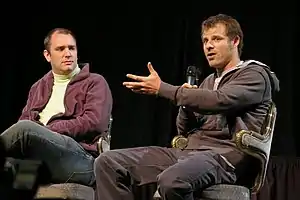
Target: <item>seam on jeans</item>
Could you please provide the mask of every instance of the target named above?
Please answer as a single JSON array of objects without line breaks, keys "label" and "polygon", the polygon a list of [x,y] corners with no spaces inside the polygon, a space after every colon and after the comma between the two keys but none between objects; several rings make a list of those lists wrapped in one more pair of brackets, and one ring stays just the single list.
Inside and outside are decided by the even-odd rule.
[{"label": "seam on jeans", "polygon": [[[85,157],[90,159],[92,156],[87,153],[87,152],[83,150],[84,154],[81,154],[75,151],[73,151],[67,148],[64,148],[65,150],[70,152],[74,154],[76,154],[80,156],[85,156]],[[35,131],[34,131],[31,129],[27,128],[23,128],[23,131],[25,131],[33,133],[37,136],[39,136],[39,134]],[[61,146],[59,147],[63,147],[65,146],[56,143],[50,140],[46,140],[45,138],[39,138],[45,141],[47,141],[54,145]],[[20,138],[18,138],[18,140],[13,143],[12,146],[13,147]],[[60,134],[58,133],[52,132],[54,133],[52,134]],[[74,141],[76,142],[75,139]],[[80,145],[79,143],[78,145]]]},{"label": "seam on jeans", "polygon": [[[82,174],[91,173],[92,172],[93,173],[94,172],[93,168],[92,170],[88,170],[84,172],[72,172],[72,173],[65,182],[65,183],[69,183],[67,182],[76,174]],[[92,183],[87,184],[89,185]],[[92,182],[91,180],[90,182]]]}]

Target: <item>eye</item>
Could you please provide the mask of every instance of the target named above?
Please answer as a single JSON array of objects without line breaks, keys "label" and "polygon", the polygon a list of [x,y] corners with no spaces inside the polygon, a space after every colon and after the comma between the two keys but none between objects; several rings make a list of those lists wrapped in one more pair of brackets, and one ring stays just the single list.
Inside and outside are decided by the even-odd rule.
[{"label": "eye", "polygon": [[69,50],[75,50],[77,48],[74,46],[69,46],[69,48],[68,46]]},{"label": "eye", "polygon": [[58,47],[59,52],[60,51],[62,51],[66,48],[62,46],[63,47]]},{"label": "eye", "polygon": [[221,41],[223,39],[220,37],[216,37],[212,40],[217,41]]}]

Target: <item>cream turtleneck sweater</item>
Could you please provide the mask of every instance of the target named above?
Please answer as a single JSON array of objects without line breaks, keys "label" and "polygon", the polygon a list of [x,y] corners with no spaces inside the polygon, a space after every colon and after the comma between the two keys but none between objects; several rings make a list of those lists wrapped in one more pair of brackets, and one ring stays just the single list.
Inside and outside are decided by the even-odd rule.
[{"label": "cream turtleneck sweater", "polygon": [[54,77],[54,82],[51,96],[47,104],[40,114],[39,113],[40,118],[39,121],[45,125],[47,124],[51,117],[59,113],[65,113],[64,98],[67,86],[70,81],[74,76],[80,72],[80,69],[77,64],[77,66],[70,74],[66,75],[59,75],[52,72]]}]

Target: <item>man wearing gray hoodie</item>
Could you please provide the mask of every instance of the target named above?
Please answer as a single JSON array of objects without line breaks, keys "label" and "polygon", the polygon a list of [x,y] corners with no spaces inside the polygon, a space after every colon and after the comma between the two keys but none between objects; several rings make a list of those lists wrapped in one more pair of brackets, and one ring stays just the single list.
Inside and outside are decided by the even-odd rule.
[{"label": "man wearing gray hoodie", "polygon": [[[160,195],[163,200],[169,199],[176,200],[194,200],[193,193],[211,185],[223,183],[234,184],[246,168],[241,164],[252,160],[237,149],[233,139],[235,133],[242,129],[246,129],[259,132],[272,101],[273,93],[279,91],[279,81],[267,65],[254,60],[242,61],[240,57],[243,45],[243,33],[239,24],[235,19],[226,15],[221,14],[210,17],[202,23],[202,39],[204,52],[210,67],[216,68],[216,72],[206,78],[198,88],[186,83],[181,86],[174,86],[162,81],[152,65],[148,63],[150,75],[146,77],[129,74],[126,76],[136,82],[124,82],[123,84],[134,92],[151,95],[156,95],[168,99],[180,107],[176,122],[178,133],[187,137],[187,143],[182,149],[161,147],[142,147],[107,151],[100,155],[95,162],[95,169],[98,200],[111,200],[120,199],[133,200],[133,194],[131,188],[133,183],[140,185],[157,182]],[[250,168],[254,165],[245,165]]]}]

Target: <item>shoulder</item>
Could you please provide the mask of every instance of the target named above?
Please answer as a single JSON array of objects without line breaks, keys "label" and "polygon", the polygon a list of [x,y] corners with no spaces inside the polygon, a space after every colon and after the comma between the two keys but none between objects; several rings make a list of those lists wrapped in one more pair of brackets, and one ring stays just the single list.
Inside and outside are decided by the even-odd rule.
[{"label": "shoulder", "polygon": [[103,75],[96,73],[89,73],[89,75],[86,79],[88,83],[88,87],[90,90],[101,91],[111,92],[111,90],[107,81],[104,77]]},{"label": "shoulder", "polygon": [[247,76],[253,76],[255,77],[260,76],[265,79],[268,77],[268,72],[271,71],[269,66],[261,62],[254,60],[248,60],[244,62],[237,72],[239,74],[247,74]]},{"label": "shoulder", "polygon": [[96,84],[103,84],[107,85],[108,84],[106,79],[105,79],[103,75],[96,73],[90,73],[89,77],[87,78],[90,79],[90,82]]},{"label": "shoulder", "polygon": [[96,73],[91,73],[90,72],[89,77],[91,80],[100,81],[105,81],[106,83],[106,80],[103,75]]},{"label": "shoulder", "polygon": [[102,75],[98,73],[92,72],[90,71],[90,67],[89,63],[80,63],[79,65],[81,69],[80,73],[74,78],[73,82],[83,82],[93,86],[97,86],[98,85],[103,86],[107,86],[108,84],[106,80],[103,75]]},{"label": "shoulder", "polygon": [[51,80],[53,77],[51,71],[50,71],[47,73],[42,77],[32,84],[31,88],[29,89],[32,90],[36,90],[38,88],[45,87],[45,86],[49,80]]}]

